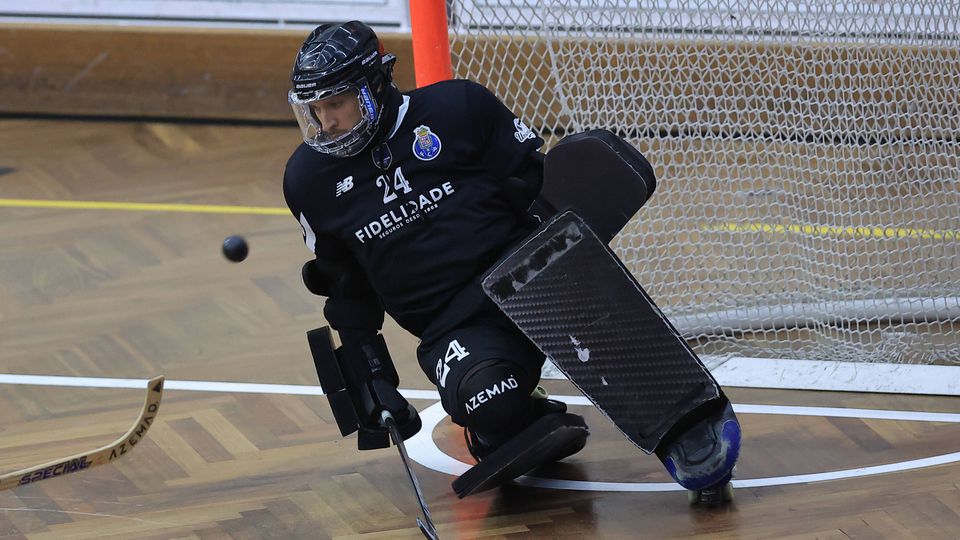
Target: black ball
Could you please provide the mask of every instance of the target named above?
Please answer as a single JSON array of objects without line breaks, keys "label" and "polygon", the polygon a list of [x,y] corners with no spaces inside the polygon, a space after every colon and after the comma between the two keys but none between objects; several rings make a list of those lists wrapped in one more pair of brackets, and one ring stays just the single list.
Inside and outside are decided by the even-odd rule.
[{"label": "black ball", "polygon": [[245,239],[242,236],[234,235],[226,238],[223,243],[222,248],[223,255],[229,260],[235,262],[240,262],[246,259],[249,252],[249,248]]}]

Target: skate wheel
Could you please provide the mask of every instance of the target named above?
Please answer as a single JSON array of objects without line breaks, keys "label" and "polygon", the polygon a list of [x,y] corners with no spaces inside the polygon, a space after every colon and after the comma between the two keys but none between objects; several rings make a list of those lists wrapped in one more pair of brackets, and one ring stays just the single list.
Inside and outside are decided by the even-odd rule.
[{"label": "skate wheel", "polygon": [[701,506],[714,507],[732,501],[734,497],[731,483],[727,482],[721,486],[712,487],[699,490],[688,490],[688,503],[693,506]]},{"label": "skate wheel", "polygon": [[734,500],[734,494],[732,484],[728,482],[723,486],[722,491],[723,498],[724,502],[729,502]]}]

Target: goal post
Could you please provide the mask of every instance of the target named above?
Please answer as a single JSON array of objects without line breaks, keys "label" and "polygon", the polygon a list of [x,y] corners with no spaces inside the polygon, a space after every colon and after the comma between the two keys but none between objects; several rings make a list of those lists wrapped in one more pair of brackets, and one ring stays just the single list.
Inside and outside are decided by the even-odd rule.
[{"label": "goal post", "polygon": [[452,77],[451,63],[447,29],[448,23],[446,13],[446,0],[410,0],[411,37],[414,59],[415,80],[417,87],[423,87]]},{"label": "goal post", "polygon": [[658,192],[611,246],[700,354],[869,362],[960,363],[960,0],[900,2],[688,0],[451,0],[445,3],[453,76],[472,79],[489,87],[552,145],[566,134],[602,127],[624,136],[650,159],[658,175]]}]

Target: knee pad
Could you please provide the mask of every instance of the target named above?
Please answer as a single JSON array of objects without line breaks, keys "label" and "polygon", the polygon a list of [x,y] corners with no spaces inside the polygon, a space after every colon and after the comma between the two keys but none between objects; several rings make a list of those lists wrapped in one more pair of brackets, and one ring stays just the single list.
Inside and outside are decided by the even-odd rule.
[{"label": "knee pad", "polygon": [[467,427],[476,432],[489,435],[514,432],[522,427],[531,403],[531,392],[537,383],[517,364],[503,359],[488,359],[477,364],[467,371],[456,386],[447,409],[455,423]]}]

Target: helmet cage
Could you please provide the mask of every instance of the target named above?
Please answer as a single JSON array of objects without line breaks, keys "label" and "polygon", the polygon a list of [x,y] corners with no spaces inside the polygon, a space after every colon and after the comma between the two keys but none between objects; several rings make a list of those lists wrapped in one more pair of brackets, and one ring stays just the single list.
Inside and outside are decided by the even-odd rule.
[{"label": "helmet cage", "polygon": [[[379,128],[382,103],[379,103],[371,86],[371,78],[378,79],[380,86],[390,84],[391,74],[395,56],[389,53],[382,56],[378,67],[368,66],[365,74],[361,75],[353,82],[341,82],[328,86],[317,86],[318,81],[301,81],[288,92],[288,99],[301,130],[304,142],[317,151],[337,157],[349,157],[360,153],[370,142]],[[345,133],[332,138],[323,132],[321,123],[317,118],[311,104],[352,90],[358,101],[361,117],[360,121]]]},{"label": "helmet cage", "polygon": [[[358,85],[340,85],[334,88],[319,89],[311,95],[309,99],[303,99],[303,93],[292,90],[288,93],[288,99],[302,133],[304,142],[319,152],[338,157],[348,157],[358,154],[369,142],[379,126],[379,106],[374,99],[367,84],[363,82]],[[338,136],[332,137],[325,132],[311,105],[320,100],[349,92],[353,93],[357,100],[357,105],[362,115],[357,124]]]}]

